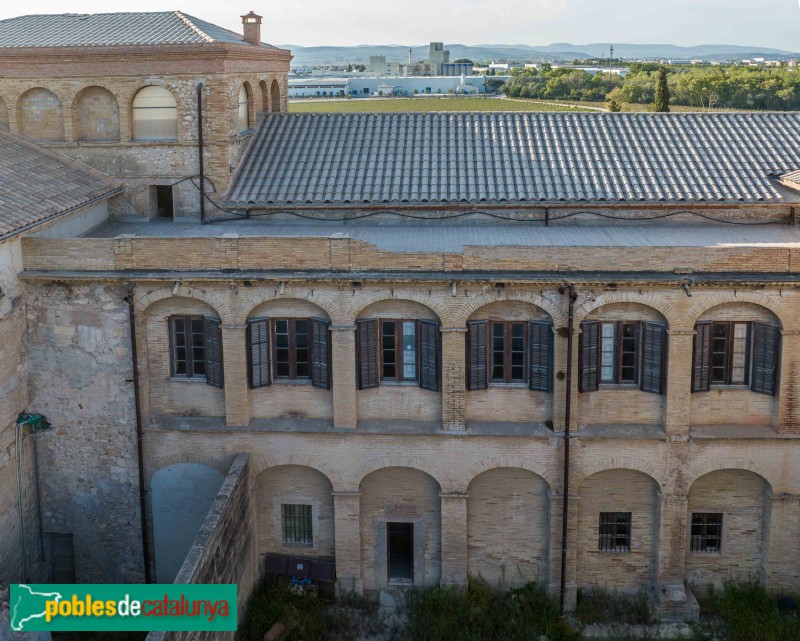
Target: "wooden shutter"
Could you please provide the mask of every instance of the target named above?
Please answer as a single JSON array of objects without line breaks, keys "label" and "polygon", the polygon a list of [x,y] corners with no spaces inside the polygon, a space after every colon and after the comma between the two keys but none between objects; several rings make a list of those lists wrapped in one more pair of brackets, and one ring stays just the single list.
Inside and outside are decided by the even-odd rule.
[{"label": "wooden shutter", "polygon": [[377,352],[378,342],[378,320],[374,319],[357,321],[357,380],[359,389],[369,389],[378,387],[379,383],[378,368],[378,356]]},{"label": "wooden shutter", "polygon": [[530,321],[528,329],[529,389],[547,392],[552,392],[553,362],[553,325],[548,321]]},{"label": "wooden shutter", "polygon": [[248,321],[247,334],[249,382],[252,389],[271,385],[270,334],[270,323],[268,318],[259,318]]},{"label": "wooden shutter", "polygon": [[711,370],[710,362],[711,358],[711,341],[712,325],[710,321],[698,321],[695,326],[695,332],[693,350],[692,378],[691,391],[694,392],[706,391],[710,390]]},{"label": "wooden shutter", "polygon": [[585,321],[581,323],[581,333],[579,341],[579,392],[585,392],[598,391],[599,382],[599,321]]},{"label": "wooden shutter", "polygon": [[488,321],[472,321],[467,323],[468,328],[467,337],[467,358],[468,362],[467,385],[467,390],[482,390],[487,389],[488,383],[487,351],[488,329]]},{"label": "wooden shutter", "polygon": [[330,389],[331,376],[330,355],[330,322],[322,319],[311,318],[312,334],[311,367],[311,380],[314,387],[325,389]]},{"label": "wooden shutter", "polygon": [[438,322],[421,320],[417,322],[418,328],[420,355],[419,353],[420,367],[420,378],[419,383],[421,388],[432,391],[439,391],[439,364],[441,360],[440,355],[440,326]]},{"label": "wooden shutter", "polygon": [[751,378],[751,391],[775,396],[777,386],[777,377],[780,348],[780,332],[778,327],[756,321],[752,326],[753,330],[753,362]]},{"label": "wooden shutter", "polygon": [[642,342],[641,355],[640,390],[656,394],[663,394],[663,387],[665,375],[665,368],[667,337],[667,328],[665,324],[644,321],[640,330],[641,342]]},{"label": "wooden shutter", "polygon": [[222,388],[224,380],[223,373],[222,348],[222,340],[219,320],[206,317],[204,317],[204,339],[206,374],[206,380],[207,384],[215,387]]}]

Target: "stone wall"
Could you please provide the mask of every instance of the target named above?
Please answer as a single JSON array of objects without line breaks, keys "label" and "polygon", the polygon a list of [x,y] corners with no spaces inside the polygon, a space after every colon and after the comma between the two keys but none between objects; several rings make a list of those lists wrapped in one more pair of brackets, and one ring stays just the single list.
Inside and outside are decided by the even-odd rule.
[{"label": "stone wall", "polygon": [[[255,583],[257,574],[256,529],[253,507],[253,495],[247,454],[238,454],[231,466],[220,490],[175,580],[174,584],[237,584],[238,613],[240,622],[244,613],[247,600]],[[233,641],[236,632],[150,632],[146,641]]]}]

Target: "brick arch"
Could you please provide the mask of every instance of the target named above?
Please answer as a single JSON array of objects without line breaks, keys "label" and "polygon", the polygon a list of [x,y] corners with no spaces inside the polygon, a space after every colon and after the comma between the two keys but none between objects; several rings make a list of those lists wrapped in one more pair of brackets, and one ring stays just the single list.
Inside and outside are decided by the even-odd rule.
[{"label": "brick arch", "polygon": [[185,453],[175,453],[167,455],[145,463],[144,468],[145,479],[148,486],[149,486],[155,473],[167,466],[176,464],[191,463],[200,464],[218,471],[226,477],[236,455],[214,456],[199,452],[187,452]]},{"label": "brick arch", "polygon": [[525,470],[535,474],[543,479],[547,484],[550,491],[558,484],[558,472],[530,458],[518,456],[502,456],[483,459],[466,470],[457,481],[459,486],[456,490],[466,492],[471,482],[481,474],[490,470],[512,468]]},{"label": "brick arch", "polygon": [[[43,142],[66,142],[66,117],[69,112],[69,106],[63,94],[43,86],[34,86],[27,89],[19,95],[16,104],[17,129],[19,134],[36,141]],[[44,97],[46,93],[56,98],[58,105],[52,104],[51,115],[42,122],[41,117],[44,112],[41,108],[28,108],[28,101],[32,100],[37,91]],[[50,123],[47,129],[42,129],[41,125]]]},{"label": "brick arch", "polygon": [[180,285],[174,294],[171,288],[162,288],[151,292],[141,297],[136,297],[135,302],[137,314],[144,314],[155,303],[165,299],[174,298],[186,298],[193,299],[204,302],[211,306],[217,313],[223,323],[231,323],[235,322],[235,317],[226,301],[218,295],[212,294],[200,289],[193,288],[185,285]]},{"label": "brick arch", "polygon": [[331,484],[334,491],[347,491],[348,487],[334,467],[328,465],[316,457],[297,453],[293,453],[283,456],[275,456],[251,455],[250,464],[251,473],[254,478],[266,471],[272,468],[283,466],[292,465],[308,468],[318,472],[326,477]]},{"label": "brick arch", "polygon": [[132,108],[133,99],[140,90],[148,86],[159,86],[169,91],[174,97],[178,111],[178,120],[181,121],[181,112],[184,105],[181,99],[180,93],[168,82],[161,79],[154,78],[147,79],[133,85],[123,93],[119,95],[115,94],[120,104],[126,106],[129,114]]},{"label": "brick arch", "polygon": [[782,302],[774,297],[757,292],[745,291],[737,291],[736,293],[720,292],[698,299],[688,312],[687,322],[693,327],[699,317],[706,312],[713,308],[724,304],[739,303],[751,303],[768,309],[777,316],[784,330],[795,330],[800,329],[800,325]]},{"label": "brick arch", "polygon": [[660,469],[658,465],[637,459],[624,457],[614,457],[606,459],[595,461],[585,465],[572,467],[570,477],[570,483],[573,488],[578,488],[580,484],[591,476],[601,472],[617,470],[631,470],[641,472],[654,480],[659,487],[659,491],[663,491],[668,482],[665,470]]},{"label": "brick arch", "polygon": [[744,459],[727,459],[720,458],[709,460],[690,466],[686,473],[687,484],[686,489],[688,494],[693,484],[701,478],[709,474],[720,471],[729,471],[742,470],[750,472],[760,477],[768,486],[770,491],[774,492],[776,484],[770,480],[772,470],[765,466],[755,461]]},{"label": "brick arch", "polygon": [[408,456],[397,454],[399,455],[387,456],[367,460],[356,470],[353,478],[358,478],[358,488],[368,474],[387,468],[397,467],[413,469],[428,474],[439,484],[441,492],[450,492],[459,491],[457,484],[441,469],[422,456]]},{"label": "brick arch", "polygon": [[451,314],[444,304],[439,300],[429,295],[405,291],[394,295],[389,289],[358,295],[349,305],[345,315],[346,322],[353,323],[363,309],[374,303],[386,301],[407,301],[416,302],[427,307],[436,314],[443,325],[449,327],[453,321]]},{"label": "brick arch", "polygon": [[[119,106],[119,102],[114,92],[107,87],[97,83],[80,88],[71,98],[70,110],[73,126],[73,139],[79,141],[94,141],[98,140],[119,141],[121,132],[121,126]],[[81,138],[81,131],[82,115],[81,108],[81,101],[91,90],[99,90],[111,98],[114,102],[109,104],[112,113],[104,114],[111,119],[112,131],[108,137],[104,138]],[[116,116],[116,123],[113,122],[113,116]]]},{"label": "brick arch", "polygon": [[295,299],[309,302],[317,306],[327,313],[333,323],[338,322],[338,309],[333,301],[328,298],[315,294],[310,290],[296,289],[287,287],[282,295],[278,293],[275,289],[261,290],[253,293],[244,298],[240,303],[236,315],[242,323],[247,319],[255,308],[264,303],[274,300],[288,300]]},{"label": "brick arch", "polygon": [[606,292],[598,296],[593,300],[580,304],[575,311],[575,324],[579,323],[595,310],[608,305],[622,303],[630,303],[643,305],[656,310],[665,318],[669,327],[674,328],[681,324],[681,319],[677,317],[671,304],[652,294],[642,294],[635,292],[615,291],[617,292]]},{"label": "brick arch", "polygon": [[277,77],[273,76],[268,82],[269,90],[269,110],[273,113],[280,113],[282,110],[282,90],[281,85]]},{"label": "brick arch", "polygon": [[486,293],[468,301],[453,315],[453,322],[459,323],[459,326],[464,326],[470,316],[484,306],[498,302],[523,302],[532,304],[548,313],[556,327],[564,326],[567,322],[566,316],[555,304],[538,294],[522,291],[507,291],[503,290],[502,292],[496,292]]},{"label": "brick arch", "polygon": [[262,79],[257,83],[259,88],[261,111],[264,113],[268,113],[269,109],[269,88],[267,80]]}]

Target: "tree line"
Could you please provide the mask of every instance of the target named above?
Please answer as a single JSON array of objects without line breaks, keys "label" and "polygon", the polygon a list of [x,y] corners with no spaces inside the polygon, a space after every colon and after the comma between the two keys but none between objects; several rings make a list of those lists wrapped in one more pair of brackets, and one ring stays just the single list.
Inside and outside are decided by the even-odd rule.
[{"label": "tree line", "polygon": [[[666,67],[666,82],[670,103],[701,109],[722,108],[753,110],[800,110],[800,70],[792,68],[768,68],[707,66],[692,67]],[[661,66],[649,63],[633,63],[626,78],[603,72],[592,75],[583,70],[562,67],[555,69],[545,63],[538,69],[530,68],[513,70],[510,78],[502,88],[503,94],[513,97],[596,102],[603,101],[616,104],[634,103],[651,105],[655,103]]]}]

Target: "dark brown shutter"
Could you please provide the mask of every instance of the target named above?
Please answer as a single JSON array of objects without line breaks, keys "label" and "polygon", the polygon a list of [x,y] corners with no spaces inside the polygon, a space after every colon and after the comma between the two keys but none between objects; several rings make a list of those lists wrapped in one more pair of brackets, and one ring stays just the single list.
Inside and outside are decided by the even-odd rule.
[{"label": "dark brown shutter", "polygon": [[656,394],[663,394],[663,389],[665,374],[665,368],[667,337],[667,328],[665,324],[645,321],[642,325],[640,332],[642,340],[640,384],[640,390]]},{"label": "dark brown shutter", "polygon": [[377,350],[378,320],[374,319],[357,321],[357,380],[359,389],[369,389],[378,387],[379,383]]},{"label": "dark brown shutter", "polygon": [[553,325],[548,321],[530,321],[528,331],[529,384],[529,389],[547,392],[552,392],[553,362]]},{"label": "dark brown shutter", "polygon": [[467,335],[467,358],[468,362],[467,385],[467,390],[480,390],[487,389],[488,384],[487,375],[487,355],[488,321],[472,321],[467,323],[468,330]]},{"label": "dark brown shutter", "polygon": [[311,376],[312,386],[325,389],[330,389],[331,378],[330,355],[330,322],[323,319],[312,318],[311,323],[312,327]]},{"label": "dark brown shutter", "polygon": [[711,368],[710,364],[711,354],[711,341],[712,325],[710,321],[700,321],[695,324],[695,332],[693,348],[692,380],[691,391],[694,392],[706,391],[710,390]]},{"label": "dark brown shutter", "polygon": [[585,321],[581,323],[581,332],[579,342],[579,392],[585,392],[597,391],[599,383],[599,321]]},{"label": "dark brown shutter", "polygon": [[775,396],[777,386],[777,377],[780,348],[780,332],[778,327],[756,321],[753,325],[753,362],[751,380],[751,391]]},{"label": "dark brown shutter", "polygon": [[204,343],[206,374],[206,380],[207,384],[215,387],[222,388],[224,379],[223,375],[222,344],[220,320],[204,317]]},{"label": "dark brown shutter", "polygon": [[439,391],[439,364],[441,360],[440,355],[440,326],[438,322],[419,320],[418,324],[420,355],[420,378],[419,383],[421,388],[432,391]]},{"label": "dark brown shutter", "polygon": [[247,330],[248,360],[249,382],[252,389],[271,385],[269,318],[258,318],[248,322]]}]

